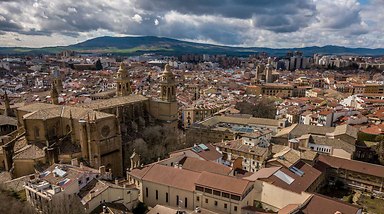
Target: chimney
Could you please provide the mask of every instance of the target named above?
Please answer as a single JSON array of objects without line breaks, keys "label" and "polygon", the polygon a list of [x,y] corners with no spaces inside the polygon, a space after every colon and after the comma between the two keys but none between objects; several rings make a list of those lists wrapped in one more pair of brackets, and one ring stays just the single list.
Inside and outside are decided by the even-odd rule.
[{"label": "chimney", "polygon": [[119,185],[119,183],[118,179],[115,179],[115,185]]},{"label": "chimney", "polygon": [[100,165],[99,170],[100,175],[104,175],[106,171],[106,170],[105,166],[101,166]]},{"label": "chimney", "polygon": [[79,163],[77,158],[75,158],[71,160],[71,165],[74,166],[79,166]]},{"label": "chimney", "polygon": [[83,162],[80,162],[80,168],[83,169]]}]

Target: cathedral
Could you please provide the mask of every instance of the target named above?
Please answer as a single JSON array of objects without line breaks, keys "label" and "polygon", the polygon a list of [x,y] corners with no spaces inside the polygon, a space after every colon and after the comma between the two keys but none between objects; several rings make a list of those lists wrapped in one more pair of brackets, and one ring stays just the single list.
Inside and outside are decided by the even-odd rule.
[{"label": "cathedral", "polygon": [[72,106],[58,105],[58,96],[62,86],[58,80],[53,82],[51,93],[52,104],[35,103],[17,108],[18,129],[2,139],[2,148],[0,152],[3,168],[10,172],[14,178],[33,173],[39,168],[47,164],[60,163],[67,163],[76,158],[94,168],[104,166],[112,171],[114,176],[123,176],[129,157],[125,148],[133,133],[137,133],[154,124],[161,124],[176,130],[178,121],[178,112],[176,94],[176,84],[175,77],[171,71],[169,65],[166,65],[160,80],[161,93],[157,99],[140,95],[132,94],[129,76],[125,64],[121,63],[116,77],[116,96],[112,98],[103,100],[95,100],[89,103]]}]

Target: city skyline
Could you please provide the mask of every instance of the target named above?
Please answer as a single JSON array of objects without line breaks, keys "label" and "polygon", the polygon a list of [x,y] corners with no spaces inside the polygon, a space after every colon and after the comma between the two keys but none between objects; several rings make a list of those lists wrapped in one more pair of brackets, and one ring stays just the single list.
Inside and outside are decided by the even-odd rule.
[{"label": "city skyline", "polygon": [[7,0],[0,2],[0,46],[35,47],[66,45],[77,43],[100,36],[114,36],[143,35],[167,37],[189,41],[223,45],[257,47],[286,48],[313,46],[336,45],[351,47],[383,48],[381,36],[384,30],[380,28],[380,23],[384,16],[378,12],[384,8],[384,0],[341,0],[337,1],[325,0],[320,0],[307,1],[303,0],[281,1],[215,1],[187,1],[165,0],[156,2],[144,0],[120,1],[97,1],[89,2],[65,0],[61,1],[32,0],[20,1]]}]

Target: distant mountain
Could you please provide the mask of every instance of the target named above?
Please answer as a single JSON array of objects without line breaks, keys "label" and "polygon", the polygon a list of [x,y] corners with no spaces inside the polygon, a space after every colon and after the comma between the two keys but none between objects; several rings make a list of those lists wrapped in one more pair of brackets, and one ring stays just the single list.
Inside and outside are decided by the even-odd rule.
[{"label": "distant mountain", "polygon": [[42,54],[57,53],[64,50],[72,50],[84,53],[90,53],[107,54],[132,56],[133,55],[140,55],[146,53],[153,53],[165,55],[199,54],[223,54],[235,56],[246,56],[257,53],[264,52],[274,56],[283,56],[289,51],[300,51],[307,56],[311,56],[316,53],[324,54],[347,55],[384,56],[384,49],[354,48],[350,48],[339,46],[332,46],[316,47],[318,46],[299,48],[284,48],[280,49],[257,47],[238,47],[214,45],[208,44],[189,42],[174,39],[150,36],[134,37],[110,37],[106,36],[92,39],[73,45],[65,46],[38,48],[8,47],[0,47],[0,55],[11,55],[15,54],[19,55],[32,54]]}]

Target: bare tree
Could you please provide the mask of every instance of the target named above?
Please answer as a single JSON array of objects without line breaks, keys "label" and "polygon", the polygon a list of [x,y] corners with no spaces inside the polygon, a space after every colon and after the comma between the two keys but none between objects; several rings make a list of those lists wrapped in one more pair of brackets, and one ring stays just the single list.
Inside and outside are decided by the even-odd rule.
[{"label": "bare tree", "polygon": [[62,214],[86,214],[85,209],[81,202],[79,197],[76,195],[70,195],[64,194],[59,198],[53,199],[51,204],[49,213]]},{"label": "bare tree", "polygon": [[29,203],[24,200],[21,199],[18,193],[10,191],[5,190],[1,188],[0,191],[0,200],[2,203],[0,206],[0,213],[15,214],[31,214],[36,213],[36,211]]}]

